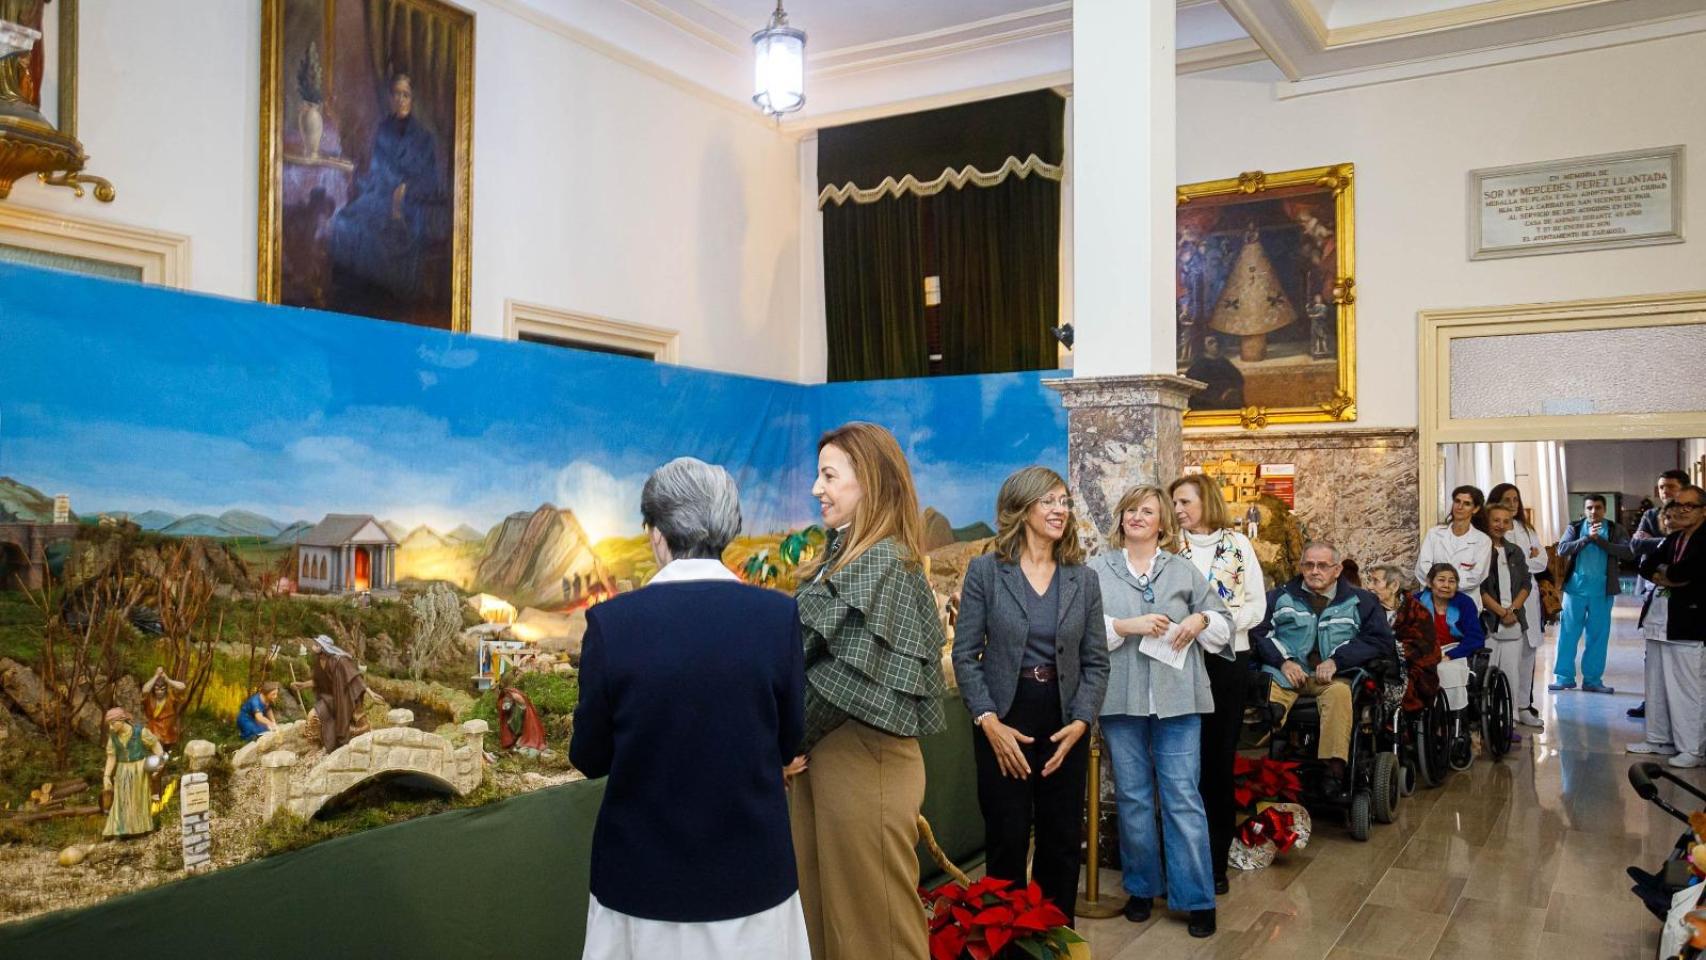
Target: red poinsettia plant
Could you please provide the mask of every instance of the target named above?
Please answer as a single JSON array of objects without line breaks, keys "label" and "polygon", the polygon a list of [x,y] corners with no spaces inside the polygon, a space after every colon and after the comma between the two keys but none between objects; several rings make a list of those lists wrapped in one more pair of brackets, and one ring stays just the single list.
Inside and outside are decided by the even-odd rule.
[{"label": "red poinsettia plant", "polygon": [[1016,888],[1010,880],[986,878],[967,885],[951,882],[930,890],[919,890],[929,919],[931,960],[986,960],[1023,955],[1040,960],[1055,960],[1069,956],[1070,944],[1084,942],[1068,925],[1070,919],[1032,883]]},{"label": "red poinsettia plant", "polygon": [[1236,838],[1247,847],[1255,847],[1267,840],[1273,840],[1278,853],[1288,852],[1303,838],[1297,829],[1295,813],[1276,806],[1269,806],[1245,820],[1238,828]]},{"label": "red poinsettia plant", "polygon": [[1240,809],[1250,809],[1260,802],[1297,802],[1301,792],[1301,782],[1297,772],[1298,764],[1294,762],[1279,761],[1267,758],[1250,758],[1240,755],[1234,755],[1234,800]]}]

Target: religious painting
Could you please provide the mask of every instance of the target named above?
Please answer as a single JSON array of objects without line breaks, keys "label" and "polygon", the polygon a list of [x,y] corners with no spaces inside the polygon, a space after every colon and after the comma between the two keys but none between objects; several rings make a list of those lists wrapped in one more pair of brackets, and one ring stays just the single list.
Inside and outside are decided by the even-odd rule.
[{"label": "religious painting", "polygon": [[1353,167],[1342,164],[1280,173],[1248,172],[1236,178],[1188,185],[1178,188],[1176,251],[1177,372],[1207,385],[1192,399],[1186,426],[1240,426],[1255,430],[1269,425],[1356,420],[1353,215]]},{"label": "religious painting", "polygon": [[263,18],[259,296],[263,301],[335,311],[441,329],[466,331],[469,324],[473,47],[474,15],[440,0],[265,0]]}]

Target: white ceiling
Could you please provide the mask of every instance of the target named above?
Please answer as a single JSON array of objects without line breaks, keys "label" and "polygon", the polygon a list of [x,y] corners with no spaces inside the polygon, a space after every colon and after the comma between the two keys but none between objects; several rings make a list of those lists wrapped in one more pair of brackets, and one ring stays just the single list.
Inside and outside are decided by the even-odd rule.
[{"label": "white ceiling", "polygon": [[[1283,82],[1302,92],[1348,82],[1375,82],[1706,29],[1706,0],[1175,0],[1179,71],[1192,72],[1268,60]],[[787,126],[800,129],[1049,86],[1065,87],[1071,80],[1071,0],[786,0],[790,22],[808,33],[808,105]],[[529,17],[581,33],[727,100],[743,103],[750,94],[750,34],[767,23],[775,0],[488,0]]]}]

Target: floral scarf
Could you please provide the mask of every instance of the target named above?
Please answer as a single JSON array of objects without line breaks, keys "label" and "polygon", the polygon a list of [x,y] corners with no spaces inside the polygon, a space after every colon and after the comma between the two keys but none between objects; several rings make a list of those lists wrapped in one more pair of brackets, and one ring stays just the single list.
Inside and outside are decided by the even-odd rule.
[{"label": "floral scarf", "polygon": [[[1222,530],[1214,548],[1208,576],[1209,582],[1229,609],[1238,609],[1244,601],[1244,585],[1245,559],[1230,531]],[[1190,560],[1193,545],[1189,533],[1182,533],[1183,544],[1180,555]]]}]

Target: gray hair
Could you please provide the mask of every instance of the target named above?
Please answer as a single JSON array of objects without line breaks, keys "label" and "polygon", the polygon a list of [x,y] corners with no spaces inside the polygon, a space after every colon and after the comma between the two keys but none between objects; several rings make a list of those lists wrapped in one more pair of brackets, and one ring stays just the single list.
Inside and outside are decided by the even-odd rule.
[{"label": "gray hair", "polygon": [[717,558],[740,531],[742,523],[738,490],[734,481],[725,469],[691,457],[681,457],[667,463],[653,472],[645,483],[641,495],[641,511],[644,525],[661,533],[674,559]]},{"label": "gray hair", "polygon": [[1299,555],[1299,559],[1312,550],[1326,550],[1330,552],[1335,563],[1341,562],[1343,558],[1339,549],[1331,543],[1321,540],[1313,540],[1305,543]]},{"label": "gray hair", "polygon": [[1364,573],[1365,579],[1374,574],[1380,574],[1384,580],[1402,590],[1412,590],[1410,574],[1398,565],[1393,563],[1383,563],[1371,567]]}]

